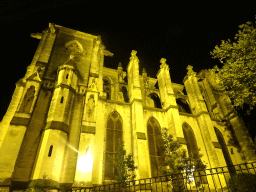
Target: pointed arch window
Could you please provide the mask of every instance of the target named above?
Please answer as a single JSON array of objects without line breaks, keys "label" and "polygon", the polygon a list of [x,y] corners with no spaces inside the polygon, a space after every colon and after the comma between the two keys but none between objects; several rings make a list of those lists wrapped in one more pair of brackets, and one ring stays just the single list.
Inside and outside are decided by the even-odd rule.
[{"label": "pointed arch window", "polygon": [[224,158],[226,162],[227,166],[231,166],[229,167],[228,168],[231,173],[233,172],[233,168],[232,170],[233,166],[232,168],[233,164],[227,147],[223,136],[221,132],[215,127],[214,128],[215,132],[219,143],[221,147],[224,157]]},{"label": "pointed arch window", "polygon": [[106,143],[105,163],[105,180],[113,180],[115,179],[116,171],[115,169],[113,160],[116,160],[116,152],[123,139],[123,122],[121,116],[115,111],[109,115],[107,122],[107,126]]},{"label": "pointed arch window", "polygon": [[106,92],[106,99],[111,100],[111,83],[109,82],[111,82],[109,78],[105,76],[104,78],[103,76],[103,92]]},{"label": "pointed arch window", "polygon": [[161,130],[160,126],[157,120],[153,117],[151,117],[148,121],[147,126],[148,142],[150,159],[151,167],[151,173],[152,177],[158,176],[159,174],[159,166],[162,166],[163,164],[163,157],[160,152],[161,131]]},{"label": "pointed arch window", "polygon": [[183,131],[184,137],[187,143],[188,152],[189,156],[192,156],[194,153],[197,157],[199,154],[198,155],[199,150],[198,147],[194,133],[194,132],[190,126],[186,123],[184,123],[182,127],[183,129]]},{"label": "pointed arch window", "polygon": [[[195,159],[200,159],[199,153],[199,149],[197,143],[193,129],[186,123],[185,122],[182,126],[184,137],[186,141],[187,145],[188,153],[190,157],[193,156],[194,156]],[[205,176],[199,176],[197,172],[195,172],[196,177],[194,178],[196,183],[200,183],[203,184],[207,183],[207,180]],[[205,175],[204,171],[200,171],[200,175]],[[196,169],[195,171],[197,171]]]}]

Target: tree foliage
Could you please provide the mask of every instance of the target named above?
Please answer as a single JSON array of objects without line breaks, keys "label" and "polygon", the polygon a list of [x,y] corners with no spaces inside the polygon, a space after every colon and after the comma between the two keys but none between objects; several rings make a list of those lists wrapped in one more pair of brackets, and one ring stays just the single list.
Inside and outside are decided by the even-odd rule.
[{"label": "tree foliage", "polygon": [[137,168],[138,167],[134,165],[133,156],[131,153],[128,155],[126,155],[126,151],[124,148],[124,142],[121,142],[121,143],[118,148],[117,153],[117,158],[115,163],[116,173],[115,178],[118,183],[125,184],[126,181],[130,181],[134,180],[136,176],[134,173],[134,172]]},{"label": "tree foliage", "polygon": [[231,192],[255,192],[256,190],[256,175],[251,173],[239,173],[230,178],[228,182],[228,185],[231,190]]},{"label": "tree foliage", "polygon": [[201,159],[202,155],[197,151],[192,154],[188,156],[186,150],[182,148],[181,144],[176,140],[175,141],[172,135],[168,133],[168,129],[165,127],[162,131],[162,137],[160,147],[161,145],[161,153],[163,154],[164,158],[164,164],[161,168],[161,172],[165,175],[171,175],[176,174],[185,173],[186,177],[186,182],[191,184],[192,180],[192,172],[195,171],[199,170],[203,170],[207,167],[206,166],[202,161]]},{"label": "tree foliage", "polygon": [[250,108],[247,111],[248,115],[256,104],[256,29],[252,22],[248,22],[239,26],[240,29],[234,38],[234,43],[229,38],[227,41],[223,40],[221,41],[221,45],[217,45],[212,52],[210,52],[213,58],[217,58],[222,64],[223,62],[223,66],[220,70],[216,65],[214,70],[219,74],[220,82],[225,89],[227,94],[231,99],[234,106],[242,109],[245,104]]}]

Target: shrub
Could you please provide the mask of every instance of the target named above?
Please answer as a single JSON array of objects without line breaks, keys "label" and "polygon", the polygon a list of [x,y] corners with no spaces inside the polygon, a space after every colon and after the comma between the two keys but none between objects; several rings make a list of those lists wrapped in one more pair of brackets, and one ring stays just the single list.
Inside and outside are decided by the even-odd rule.
[{"label": "shrub", "polygon": [[232,176],[228,183],[228,185],[232,192],[255,192],[256,190],[256,175],[251,173],[239,173],[239,174]]}]

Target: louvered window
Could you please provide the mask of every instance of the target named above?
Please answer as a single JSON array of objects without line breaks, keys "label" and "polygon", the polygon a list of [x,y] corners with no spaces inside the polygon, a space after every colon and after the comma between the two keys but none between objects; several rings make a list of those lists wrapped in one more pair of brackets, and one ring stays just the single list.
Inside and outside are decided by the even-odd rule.
[{"label": "louvered window", "polygon": [[120,143],[121,143],[122,139],[122,133],[123,135],[122,126],[122,119],[120,115],[115,111],[110,114],[107,122],[107,126],[106,143],[105,163],[105,180],[114,180],[115,178],[116,172],[113,161],[116,160],[116,152]]}]

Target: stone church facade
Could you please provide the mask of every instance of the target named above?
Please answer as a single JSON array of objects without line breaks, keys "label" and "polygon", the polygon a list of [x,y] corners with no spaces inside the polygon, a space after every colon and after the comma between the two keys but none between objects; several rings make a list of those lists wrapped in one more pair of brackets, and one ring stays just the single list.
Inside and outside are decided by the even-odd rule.
[{"label": "stone church facade", "polygon": [[61,188],[82,187],[109,183],[113,181],[115,170],[111,158],[115,158],[117,148],[120,141],[124,142],[127,153],[132,153],[135,164],[139,167],[136,171],[137,179],[157,176],[160,157],[158,151],[158,137],[161,133],[161,129],[166,128],[182,145],[190,153],[199,149],[208,168],[212,168],[256,161],[255,149],[252,141],[249,136],[243,121],[231,106],[231,101],[224,93],[218,83],[218,77],[210,70],[203,70],[197,74],[193,71],[192,66],[187,66],[188,72],[182,84],[172,83],[167,62],[163,57],[160,61],[158,72],[155,78],[148,77],[145,69],[139,75],[139,59],[136,55],[136,51],[132,50],[129,63],[125,73],[120,62],[116,69],[104,68],[104,57],[114,55],[106,49],[100,37],[50,23],[48,28],[40,33],[32,33],[31,36],[40,40],[38,47],[24,77],[18,81],[9,107],[0,125],[0,191],[8,191],[12,186],[13,190],[19,186],[27,186],[29,182],[44,178],[44,175],[54,181],[57,187]]}]

